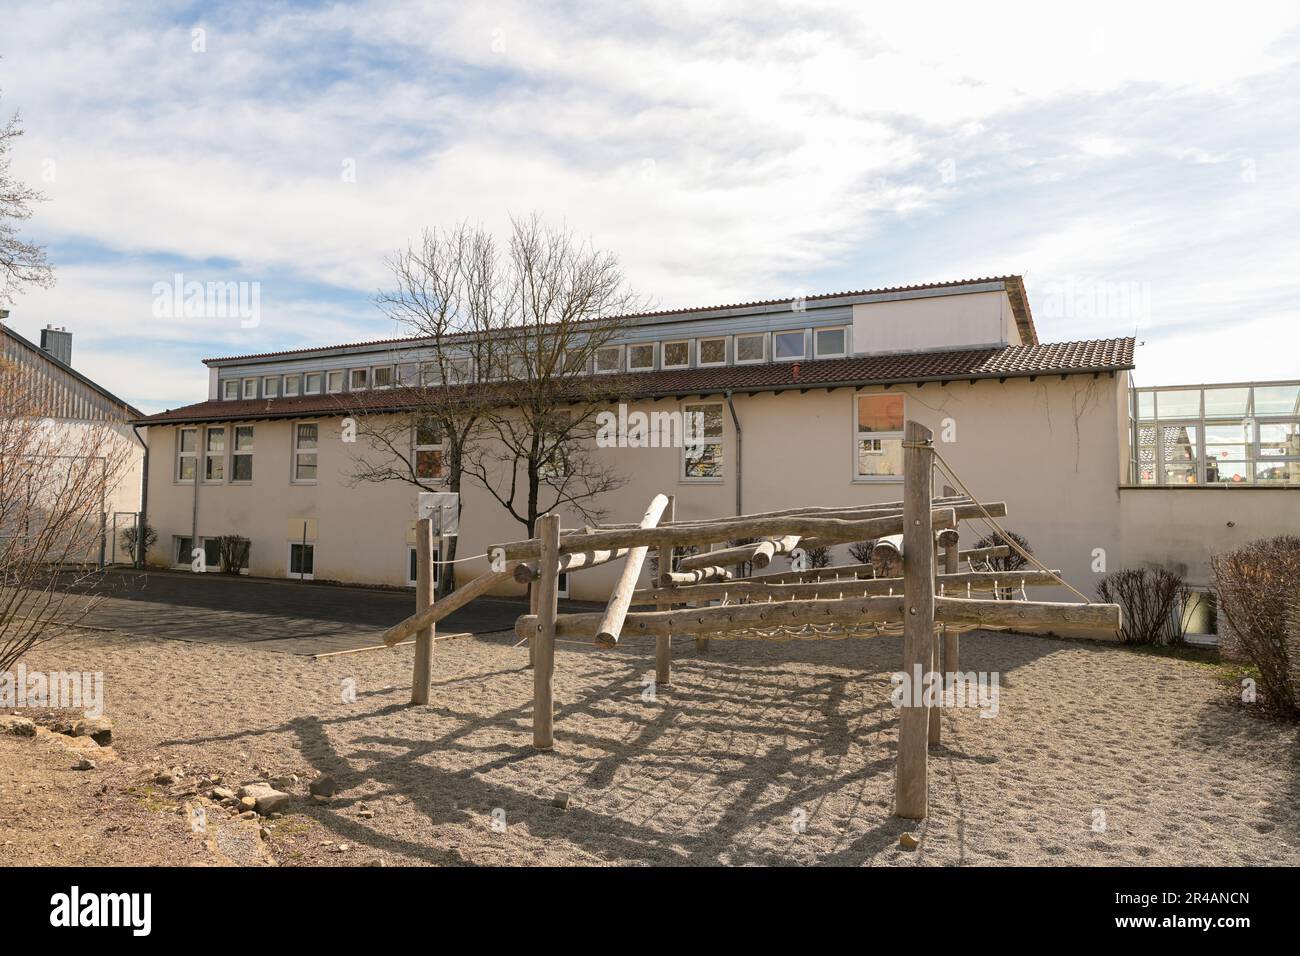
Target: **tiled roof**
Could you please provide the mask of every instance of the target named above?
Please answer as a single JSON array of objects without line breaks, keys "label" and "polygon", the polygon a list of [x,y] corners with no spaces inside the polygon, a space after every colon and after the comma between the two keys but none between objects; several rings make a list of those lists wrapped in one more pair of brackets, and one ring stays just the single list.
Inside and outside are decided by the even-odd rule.
[{"label": "tiled roof", "polygon": [[[1035,345],[868,356],[815,361],[770,363],[628,374],[609,378],[610,391],[640,397],[781,391],[791,389],[862,386],[1106,372],[1134,368],[1134,338],[1125,338]],[[405,388],[343,394],[232,401],[208,401],[139,419],[146,424],[267,419],[337,415],[351,410],[376,412],[404,410],[413,406],[413,396]]]},{"label": "tiled roof", "polygon": [[[1004,283],[1023,340],[1036,344],[1037,338],[1022,277],[1017,275],[1006,275],[842,292],[817,294],[804,297],[804,303],[834,299],[954,288],[999,282]],[[425,336],[410,336],[290,350],[207,358],[203,363],[225,363],[266,359],[376,346],[413,345],[426,340]],[[626,321],[732,310],[754,309],[793,303],[790,297],[737,303],[645,312],[609,318],[600,321]]]}]

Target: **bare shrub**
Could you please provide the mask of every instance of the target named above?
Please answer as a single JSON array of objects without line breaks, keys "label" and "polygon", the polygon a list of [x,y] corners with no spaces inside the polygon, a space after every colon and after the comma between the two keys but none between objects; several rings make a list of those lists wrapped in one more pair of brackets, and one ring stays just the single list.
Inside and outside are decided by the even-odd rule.
[{"label": "bare shrub", "polygon": [[[1033,554],[1033,549],[1026,538],[1015,532],[1007,531],[1005,539],[1001,534],[993,533],[978,540],[973,547],[977,549],[1004,546],[1009,546],[1007,538],[1029,554]],[[991,571],[1010,572],[1024,568],[1029,562],[1013,548],[1007,556],[989,559],[985,562]],[[1000,598],[1009,600],[1013,598],[1015,592],[1014,588],[998,588]]]},{"label": "bare shrub", "polygon": [[1255,541],[1235,550],[1210,557],[1219,606],[1220,633],[1224,656],[1247,660],[1258,669],[1258,699],[1265,709],[1280,716],[1297,717],[1300,698],[1300,537],[1283,536]]},{"label": "bare shrub", "polygon": [[811,569],[819,569],[827,567],[831,564],[831,552],[829,547],[825,546],[813,546],[805,549],[807,560],[807,566]]},{"label": "bare shrub", "polygon": [[1097,594],[1103,602],[1119,604],[1123,612],[1123,622],[1119,633],[1124,643],[1144,645],[1175,646],[1185,644],[1184,608],[1189,594],[1182,577],[1163,568],[1138,568],[1121,570],[1105,576],[1097,586]]},{"label": "bare shrub", "polygon": [[250,544],[249,539],[235,535],[223,535],[218,540],[218,561],[221,573],[238,575],[248,564]]},{"label": "bare shrub", "polygon": [[871,540],[853,543],[848,546],[848,553],[855,563],[864,564],[869,564],[871,560],[871,555],[876,543],[876,538]]}]

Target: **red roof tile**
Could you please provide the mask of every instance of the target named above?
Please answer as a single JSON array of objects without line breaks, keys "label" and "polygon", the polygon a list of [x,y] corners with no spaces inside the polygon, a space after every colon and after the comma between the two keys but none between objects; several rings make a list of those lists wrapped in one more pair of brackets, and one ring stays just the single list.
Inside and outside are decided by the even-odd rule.
[{"label": "red roof tile", "polygon": [[[626,374],[610,380],[611,390],[638,397],[778,391],[796,388],[853,387],[935,381],[955,381],[1114,371],[1134,368],[1134,338],[1125,338],[1007,347],[881,355],[814,361],[773,363]],[[232,401],[211,400],[139,419],[143,424],[245,420],[338,415],[353,410],[376,412],[412,408],[411,397],[404,388],[343,394]]]}]

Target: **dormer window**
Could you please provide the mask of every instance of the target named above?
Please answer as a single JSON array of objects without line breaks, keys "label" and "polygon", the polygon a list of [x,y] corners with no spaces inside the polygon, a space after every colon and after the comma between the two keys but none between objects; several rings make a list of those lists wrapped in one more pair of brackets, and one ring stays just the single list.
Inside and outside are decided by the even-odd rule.
[{"label": "dormer window", "polygon": [[800,330],[773,333],[773,355],[775,361],[786,361],[804,359],[806,354],[805,336],[804,331]]},{"label": "dormer window", "polygon": [[268,398],[273,398],[278,396],[279,388],[279,376],[271,376],[263,378],[263,397]]},{"label": "dormer window", "polygon": [[595,372],[599,374],[615,373],[619,371],[621,363],[622,346],[615,345],[598,348],[595,353]]},{"label": "dormer window", "polygon": [[667,369],[680,369],[689,367],[690,345],[689,340],[667,342],[663,343],[662,368]]},{"label": "dormer window", "polygon": [[245,399],[255,399],[257,396],[257,379],[253,378],[248,378],[243,380],[242,385],[242,397]]},{"label": "dormer window", "polygon": [[345,384],[345,373],[341,370],[327,372],[327,391],[332,394],[342,392]]},{"label": "dormer window", "polygon": [[703,367],[725,365],[727,360],[726,339],[721,337],[715,338],[702,338],[697,341],[697,361],[699,366]]},{"label": "dormer window", "polygon": [[766,336],[761,333],[757,334],[736,335],[735,340],[736,356],[735,360],[737,364],[765,362],[766,356]]},{"label": "dormer window", "polygon": [[350,370],[349,391],[356,391],[364,390],[368,387],[369,370],[365,368]]},{"label": "dormer window", "polygon": [[292,397],[296,396],[300,393],[301,379],[301,375],[286,375],[284,379],[284,391],[283,393],[285,397]]},{"label": "dormer window", "polygon": [[309,395],[320,394],[322,381],[322,373],[306,373],[303,378],[304,386],[304,394]]},{"label": "dormer window", "polygon": [[372,372],[372,384],[374,388],[390,388],[393,383],[393,369],[391,366],[375,367]]},{"label": "dormer window", "polygon": [[653,369],[655,357],[655,344],[635,344],[628,347],[628,367],[630,371],[644,371]]},{"label": "dormer window", "polygon": [[846,332],[844,328],[823,328],[814,331],[815,357],[819,359],[839,357],[843,357],[847,354],[846,339]]},{"label": "dormer window", "polygon": [[240,384],[237,379],[226,379],[223,384],[223,398],[226,400],[239,400],[239,388]]}]

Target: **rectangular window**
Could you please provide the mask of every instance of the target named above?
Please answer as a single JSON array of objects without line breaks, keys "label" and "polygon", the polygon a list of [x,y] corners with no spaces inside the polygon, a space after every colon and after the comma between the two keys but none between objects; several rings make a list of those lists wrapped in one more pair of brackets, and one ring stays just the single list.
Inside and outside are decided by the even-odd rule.
[{"label": "rectangular window", "polygon": [[727,360],[726,343],[726,338],[705,338],[697,340],[697,360],[699,367],[725,365]]},{"label": "rectangular window", "polygon": [[1188,637],[1199,636],[1213,636],[1218,634],[1216,597],[1213,592],[1192,590],[1188,593],[1183,607],[1182,624]]},{"label": "rectangular window", "polygon": [[580,375],[585,373],[586,369],[586,358],[580,350],[564,350],[561,360],[561,367],[564,375]]},{"label": "rectangular window", "polygon": [[904,420],[904,399],[902,395],[875,393],[855,396],[855,478],[863,480],[899,480],[902,476],[902,436]]},{"label": "rectangular window", "polygon": [[188,536],[178,536],[174,538],[175,550],[175,565],[179,567],[190,567],[193,559],[192,554],[192,538]]},{"label": "rectangular window", "polygon": [[299,395],[301,384],[301,375],[286,375],[284,378],[284,389],[283,393],[285,397],[293,397]]},{"label": "rectangular window", "polygon": [[805,332],[802,330],[773,333],[773,354],[775,361],[804,359],[806,356]]},{"label": "rectangular window", "polygon": [[654,369],[655,353],[655,344],[635,344],[628,347],[628,367],[630,371],[639,371],[650,370]]},{"label": "rectangular window", "polygon": [[674,369],[687,368],[689,364],[690,353],[689,348],[689,340],[665,342],[663,348],[662,368],[667,369]]},{"label": "rectangular window", "polygon": [[[412,546],[407,547],[407,586],[416,586],[418,578],[418,569],[417,565],[418,549]],[[433,585],[436,592],[440,569],[440,551],[436,544],[432,550],[433,572]]]},{"label": "rectangular window", "polygon": [[736,364],[763,362],[766,357],[765,347],[766,335],[760,334],[737,335],[735,338],[736,358]]},{"label": "rectangular window", "polygon": [[257,380],[254,378],[248,378],[243,380],[242,387],[242,397],[247,400],[257,398]]},{"label": "rectangular window", "polygon": [[595,353],[595,373],[613,373],[619,371],[621,362],[622,347],[615,345],[598,348]]},{"label": "rectangular window", "polygon": [[1160,391],[1156,395],[1156,414],[1159,419],[1201,418],[1201,393],[1199,389],[1185,389],[1181,390]]},{"label": "rectangular window", "polygon": [[368,386],[368,381],[369,369],[350,369],[349,391],[356,391],[365,390]]},{"label": "rectangular window", "polygon": [[393,368],[389,366],[377,367],[372,370],[372,384],[374,388],[390,388],[393,383]]},{"label": "rectangular window", "polygon": [[304,394],[311,395],[316,394],[320,394],[322,382],[322,373],[306,373],[304,376]]},{"label": "rectangular window", "polygon": [[176,477],[180,481],[193,481],[197,473],[197,443],[198,428],[181,428],[178,433]]},{"label": "rectangular window", "polygon": [[278,396],[279,386],[280,381],[278,376],[273,376],[263,378],[263,397],[268,398],[273,398]]},{"label": "rectangular window", "polygon": [[446,364],[447,384],[462,384],[470,382],[473,376],[473,359],[468,356],[450,359]]},{"label": "rectangular window", "polygon": [[327,372],[327,391],[332,394],[342,392],[345,384],[345,373],[341,370]]},{"label": "rectangular window", "polygon": [[[1209,484],[1238,485],[1253,483],[1254,473],[1250,460],[1250,445],[1253,439],[1249,429],[1239,422],[1232,424],[1209,424],[1204,427],[1206,466],[1205,481]],[[1163,392],[1158,399],[1158,410],[1163,403]]]},{"label": "rectangular window", "polygon": [[235,400],[239,399],[239,381],[235,379],[228,379],[223,382],[223,398],[226,400]]},{"label": "rectangular window", "polygon": [[1165,426],[1159,430],[1163,444],[1162,458],[1164,473],[1162,484],[1197,484],[1199,480],[1199,454],[1198,437],[1199,427],[1194,425]]},{"label": "rectangular window", "polygon": [[721,403],[700,403],[684,405],[682,476],[683,480],[721,481],[723,477],[723,407]]},{"label": "rectangular window", "polygon": [[417,478],[435,480],[443,477],[443,448],[442,437],[436,422],[427,417],[416,422],[412,427],[413,461]]},{"label": "rectangular window", "polygon": [[205,439],[204,470],[204,481],[220,482],[224,479],[225,453],[225,427],[207,428]]},{"label": "rectangular window", "polygon": [[1261,416],[1289,415],[1300,415],[1300,385],[1282,385],[1280,386],[1255,386],[1254,391],[1254,414]]},{"label": "rectangular window", "polygon": [[846,331],[842,328],[815,329],[814,336],[815,357],[819,359],[828,358],[843,357],[847,354],[846,339]]},{"label": "rectangular window", "polygon": [[251,482],[253,475],[253,452],[254,430],[253,426],[236,426],[234,432],[234,443],[232,451],[232,482]]},{"label": "rectangular window", "polygon": [[291,542],[289,546],[289,559],[288,564],[289,576],[301,579],[312,579],[314,575],[314,543]]},{"label": "rectangular window", "polygon": [[402,364],[397,366],[396,375],[397,384],[403,387],[415,387],[419,385],[419,367],[414,364]]},{"label": "rectangular window", "polygon": [[317,478],[318,431],[320,427],[315,423],[297,423],[294,432],[294,461],[293,482],[315,482]]}]

